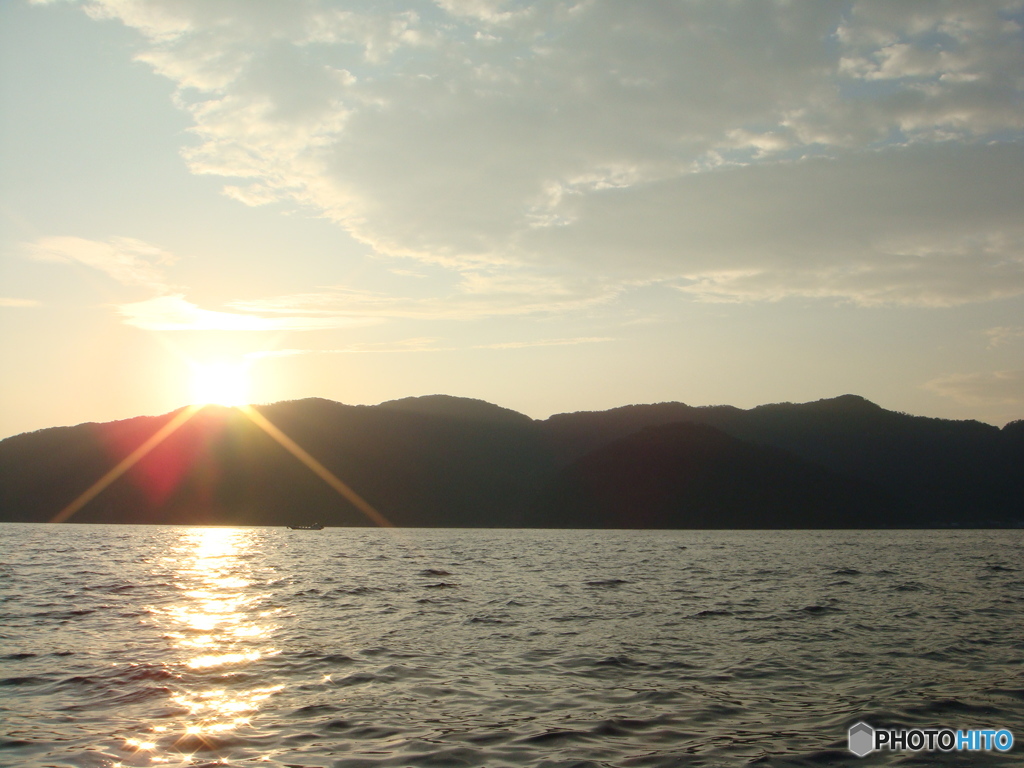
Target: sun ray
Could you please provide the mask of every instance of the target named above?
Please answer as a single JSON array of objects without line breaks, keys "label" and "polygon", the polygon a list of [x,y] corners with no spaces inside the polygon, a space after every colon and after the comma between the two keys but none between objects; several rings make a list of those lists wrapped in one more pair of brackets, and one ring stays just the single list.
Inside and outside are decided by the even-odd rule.
[{"label": "sun ray", "polygon": [[205,406],[193,405],[187,407],[109,471],[72,502],[66,506],[50,520],[51,524],[64,522],[76,513],[174,432],[187,422]]},{"label": "sun ray", "polygon": [[[333,489],[357,508],[372,522],[380,527],[393,528],[393,524],[368,502],[250,405],[238,405],[238,409],[278,443],[292,454]],[[65,522],[96,497],[167,438],[203,409],[206,405],[192,405],[184,409],[52,518],[51,523]]]},{"label": "sun ray", "polygon": [[270,436],[291,453],[341,495],[352,503],[369,519],[380,527],[394,528],[393,524],[389,521],[368,502],[342,481],[250,405],[243,405],[237,407]]}]

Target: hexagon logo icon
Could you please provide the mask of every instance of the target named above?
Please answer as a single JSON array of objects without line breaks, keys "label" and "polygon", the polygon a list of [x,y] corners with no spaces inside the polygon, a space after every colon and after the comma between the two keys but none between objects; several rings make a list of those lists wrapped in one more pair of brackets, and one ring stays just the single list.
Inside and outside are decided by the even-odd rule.
[{"label": "hexagon logo icon", "polygon": [[859,757],[863,757],[873,751],[874,729],[869,725],[863,722],[858,722],[849,729],[848,734],[848,748],[851,752]]}]

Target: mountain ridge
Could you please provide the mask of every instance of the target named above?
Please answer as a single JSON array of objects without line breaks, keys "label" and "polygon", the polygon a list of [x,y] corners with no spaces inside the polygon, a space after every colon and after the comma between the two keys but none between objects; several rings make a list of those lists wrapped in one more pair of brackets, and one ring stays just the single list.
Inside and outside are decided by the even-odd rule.
[{"label": "mountain ridge", "polygon": [[[349,405],[319,398],[278,402],[254,408],[395,524],[408,526],[537,527],[611,526],[640,527],[862,527],[867,525],[1016,526],[1024,521],[1024,421],[1003,426],[914,416],[886,410],[856,394],[804,403],[771,403],[746,410],[726,405],[696,407],[677,402],[629,405],[604,411],[580,411],[536,419],[481,400],[431,394],[372,405]],[[318,520],[330,525],[361,525],[367,522],[302,463],[237,410],[207,406],[76,514],[74,521],[282,524]],[[37,430],[0,440],[0,521],[48,521],[175,416],[183,409],[168,414]],[[632,518],[616,516],[607,504],[647,511]],[[644,463],[664,469],[661,475],[642,472]],[[580,514],[588,506],[601,514]]]}]

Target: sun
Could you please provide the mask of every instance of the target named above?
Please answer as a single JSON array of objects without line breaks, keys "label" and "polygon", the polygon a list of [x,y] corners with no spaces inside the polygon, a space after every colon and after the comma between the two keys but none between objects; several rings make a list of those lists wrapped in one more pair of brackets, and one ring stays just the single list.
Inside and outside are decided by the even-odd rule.
[{"label": "sun", "polygon": [[213,404],[227,406],[237,406],[247,404],[249,393],[249,377],[248,366],[242,363],[237,363],[220,361],[202,364],[192,363],[191,395],[193,403],[199,405]]}]

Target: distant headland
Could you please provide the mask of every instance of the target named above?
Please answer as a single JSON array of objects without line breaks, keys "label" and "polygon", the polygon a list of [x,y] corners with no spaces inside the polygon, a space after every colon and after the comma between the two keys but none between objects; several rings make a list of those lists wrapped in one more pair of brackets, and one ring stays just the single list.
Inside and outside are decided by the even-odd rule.
[{"label": "distant headland", "polygon": [[[977,422],[917,417],[886,410],[854,394],[802,404],[771,404],[745,410],[729,406],[694,407],[675,402],[626,406],[605,411],[565,413],[541,421],[480,400],[434,395],[358,407],[315,398],[254,407],[256,420],[237,409],[209,406],[183,420],[180,413],[35,431],[0,440],[0,521],[49,522],[177,418],[180,424],[127,470],[68,517],[68,522],[251,525],[285,525],[317,521],[331,527],[375,524],[323,477],[338,477],[393,525],[418,527],[745,528],[1024,527],[1024,420],[1000,428]],[[315,471],[258,424],[270,423],[312,459]]]}]

